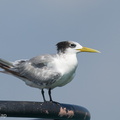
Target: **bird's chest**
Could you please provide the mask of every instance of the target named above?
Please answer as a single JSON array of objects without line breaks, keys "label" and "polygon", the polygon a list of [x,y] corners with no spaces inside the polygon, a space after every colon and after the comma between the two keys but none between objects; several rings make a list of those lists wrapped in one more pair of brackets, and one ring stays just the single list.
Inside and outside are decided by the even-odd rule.
[{"label": "bird's chest", "polygon": [[61,77],[58,81],[59,86],[62,86],[70,82],[74,77],[75,73],[78,63],[77,64],[77,59],[73,58],[68,59],[70,58],[62,58],[58,61],[57,62],[56,68],[57,66],[56,70],[60,72],[61,73]]}]

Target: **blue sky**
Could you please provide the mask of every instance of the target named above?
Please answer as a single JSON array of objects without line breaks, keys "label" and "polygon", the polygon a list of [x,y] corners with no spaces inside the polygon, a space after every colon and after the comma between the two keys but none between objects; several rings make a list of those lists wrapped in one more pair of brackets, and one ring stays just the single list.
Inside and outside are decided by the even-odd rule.
[{"label": "blue sky", "polygon": [[[111,120],[120,118],[120,103],[119,105],[120,97],[120,87],[119,65],[120,57],[119,53],[120,37],[120,17],[119,13],[120,9],[120,0],[54,0],[0,0],[0,57],[10,61],[14,61],[20,59],[28,59],[35,56],[49,53],[53,54],[56,53],[56,48],[55,44],[61,41],[66,40],[70,40],[78,42],[84,46],[93,48],[101,51],[101,54],[82,53],[78,54],[78,58],[79,64],[76,74],[76,76],[72,82],[63,87],[55,88],[52,92],[53,99],[62,103],[74,104],[86,107],[90,111],[91,115],[91,120],[100,120],[102,119]],[[0,100],[42,101],[42,97],[39,90],[25,85],[24,82],[15,77],[3,74],[0,74]],[[5,118],[11,120],[16,120],[16,118]],[[48,98],[46,90],[46,97]],[[25,118],[19,118],[20,120]],[[30,120],[27,117],[26,120]]]}]

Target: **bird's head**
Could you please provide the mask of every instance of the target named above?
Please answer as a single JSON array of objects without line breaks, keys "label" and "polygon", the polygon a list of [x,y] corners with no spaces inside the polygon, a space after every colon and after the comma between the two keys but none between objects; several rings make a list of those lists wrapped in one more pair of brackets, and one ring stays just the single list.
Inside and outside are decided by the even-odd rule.
[{"label": "bird's head", "polygon": [[83,52],[87,52],[100,53],[100,52],[94,49],[89,48],[81,46],[79,43],[71,41],[64,41],[57,43],[57,47],[58,53],[76,53]]}]

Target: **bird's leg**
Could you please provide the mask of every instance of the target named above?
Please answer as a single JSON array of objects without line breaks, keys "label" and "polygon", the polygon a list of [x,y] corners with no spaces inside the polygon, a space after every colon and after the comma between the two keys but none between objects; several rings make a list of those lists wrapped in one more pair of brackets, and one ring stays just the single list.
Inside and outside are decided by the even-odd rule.
[{"label": "bird's leg", "polygon": [[51,91],[51,87],[48,91],[49,96],[50,100],[51,102],[52,100]]},{"label": "bird's leg", "polygon": [[59,103],[52,100],[51,91],[51,87],[48,91],[49,96],[50,100],[50,102],[54,103],[58,105],[59,105]]},{"label": "bird's leg", "polygon": [[44,94],[44,90],[42,88],[41,92],[43,97],[44,103],[46,101],[45,98]]}]

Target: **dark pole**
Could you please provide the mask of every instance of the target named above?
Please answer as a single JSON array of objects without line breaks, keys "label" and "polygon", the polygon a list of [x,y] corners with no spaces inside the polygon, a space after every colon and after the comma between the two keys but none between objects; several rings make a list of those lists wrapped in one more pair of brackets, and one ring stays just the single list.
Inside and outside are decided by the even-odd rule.
[{"label": "dark pole", "polygon": [[39,118],[56,119],[64,119],[81,120],[90,120],[90,114],[88,110],[86,108],[79,106],[67,104],[58,103],[54,102],[36,102],[20,101],[0,101],[0,116],[5,117],[24,117],[35,118]]}]

